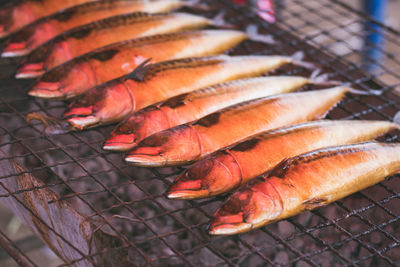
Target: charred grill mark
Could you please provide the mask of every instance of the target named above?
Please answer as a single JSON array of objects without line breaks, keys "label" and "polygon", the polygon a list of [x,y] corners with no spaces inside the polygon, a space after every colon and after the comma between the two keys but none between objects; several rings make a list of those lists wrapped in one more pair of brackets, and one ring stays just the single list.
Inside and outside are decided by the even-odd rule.
[{"label": "charred grill mark", "polygon": [[98,52],[98,53],[93,54],[88,57],[88,59],[94,59],[103,62],[111,59],[120,51],[117,49],[109,49],[107,50]]},{"label": "charred grill mark", "polygon": [[92,28],[85,28],[83,29],[78,30],[80,31],[71,32],[69,36],[71,38],[77,39],[81,39],[89,35],[94,29]]},{"label": "charred grill mark", "polygon": [[178,96],[170,98],[170,99],[161,104],[161,107],[165,107],[164,106],[168,107],[172,109],[174,109],[178,107],[182,106],[186,104],[186,99],[189,94],[189,93],[185,94],[179,95]]},{"label": "charred grill mark", "polygon": [[305,207],[306,210],[310,210],[326,205],[326,204],[328,201],[328,199],[326,198],[312,198],[307,200],[302,203]]},{"label": "charred grill mark", "polygon": [[199,120],[192,125],[199,125],[203,127],[207,127],[208,128],[218,123],[220,118],[221,114],[222,113],[218,112],[209,115]]},{"label": "charred grill mark", "polygon": [[257,146],[257,144],[261,141],[256,137],[238,144],[230,149],[232,151],[238,151],[242,152],[250,150]]},{"label": "charred grill mark", "polygon": [[64,22],[68,20],[74,15],[77,13],[77,9],[75,8],[71,8],[59,13],[54,16],[53,15],[53,19],[60,22]]}]

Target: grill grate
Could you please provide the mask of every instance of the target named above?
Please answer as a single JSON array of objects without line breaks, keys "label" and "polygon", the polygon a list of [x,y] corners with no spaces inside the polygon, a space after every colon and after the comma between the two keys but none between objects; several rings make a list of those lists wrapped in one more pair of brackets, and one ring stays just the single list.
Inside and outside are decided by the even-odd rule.
[{"label": "grill grate", "polygon": [[[165,191],[182,168],[143,169],[129,166],[123,162],[120,154],[106,152],[101,149],[102,142],[113,127],[105,127],[84,132],[45,136],[39,123],[30,126],[25,121],[26,114],[33,112],[41,112],[51,116],[60,115],[67,105],[62,102],[48,102],[26,96],[29,83],[10,79],[18,61],[1,59],[0,64],[1,71],[0,122],[0,168],[0,201],[18,203],[14,204],[39,232],[43,240],[51,243],[66,265],[75,264],[82,266],[100,265],[105,262],[123,266],[129,263],[140,266],[149,265],[219,266],[224,265],[254,266],[265,264],[289,266],[348,265],[372,266],[400,265],[400,176],[393,176],[379,184],[322,208],[281,221],[243,235],[227,237],[210,237],[204,230],[210,217],[226,195],[211,199],[195,201],[175,201],[166,199]],[[278,23],[271,25],[256,17],[250,7],[232,5],[229,0],[207,1],[226,11],[226,21],[244,28],[249,24],[260,25],[260,31],[272,35],[277,42],[274,46],[248,41],[231,50],[229,54],[292,54],[300,50],[304,52],[307,60],[320,64],[323,72],[329,74],[330,79],[351,83],[354,87],[365,90],[382,89],[382,95],[366,96],[350,95],[328,115],[332,119],[372,119],[391,120],[400,107],[400,99],[394,92],[400,81],[400,55],[382,50],[382,62],[377,62],[370,58],[361,61],[363,35],[375,29],[362,29],[364,22],[373,20],[340,0],[305,1],[295,0],[278,1]],[[0,230],[0,244],[21,266],[37,266],[26,254]],[[400,32],[381,24],[387,47],[400,52]],[[291,66],[279,69],[278,74],[311,75],[306,70]],[[55,210],[63,210],[79,227],[64,222]],[[398,132],[393,132],[380,138],[385,141],[400,141]],[[366,62],[372,62],[376,68],[369,72],[363,72]],[[212,17],[218,11],[210,11],[206,16]],[[20,165],[9,165],[17,161]],[[318,88],[310,85],[307,89]],[[36,207],[46,207],[43,211]],[[78,215],[71,210],[80,211]],[[82,240],[75,238],[82,235]]]}]

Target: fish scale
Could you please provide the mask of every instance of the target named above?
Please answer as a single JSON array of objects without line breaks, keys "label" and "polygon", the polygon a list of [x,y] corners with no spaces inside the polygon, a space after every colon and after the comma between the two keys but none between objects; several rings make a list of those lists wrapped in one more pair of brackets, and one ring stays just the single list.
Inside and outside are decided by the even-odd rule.
[{"label": "fish scale", "polygon": [[316,149],[336,145],[342,145],[370,140],[391,130],[400,128],[398,124],[384,121],[319,121],[296,125],[264,133],[250,138],[227,149],[219,151],[215,154],[196,163],[179,176],[169,190],[168,194],[169,198],[200,198],[212,196],[227,192],[240,186],[257,176],[266,172],[278,164],[281,160]]},{"label": "fish scale", "polygon": [[193,56],[206,56],[221,53],[247,38],[245,34],[239,31],[223,30],[204,30],[190,32],[165,34],[145,37],[111,45],[91,52],[53,69],[38,80],[29,92],[29,95],[46,98],[70,98],[83,93],[91,88],[113,79],[117,78],[132,71],[147,59],[151,58],[151,62],[157,62],[165,60]]},{"label": "fish scale", "polygon": [[128,150],[137,145],[140,141],[154,133],[188,122],[193,121],[218,110],[244,101],[275,94],[294,91],[304,85],[315,81],[303,77],[295,76],[270,76],[264,77],[252,78],[232,81],[212,86],[174,97],[166,101],[156,105],[148,107],[135,113],[126,121],[117,127],[106,141],[103,148],[109,150]]},{"label": "fish scale", "polygon": [[1,9],[0,10],[0,38],[8,37],[12,33],[16,32],[16,31],[40,18],[51,14],[60,10],[74,6],[80,4],[90,2],[94,2],[97,0],[62,0],[64,1],[56,0],[25,0],[11,3]]},{"label": "fish scale", "polygon": [[306,210],[311,210],[323,206],[380,182],[390,175],[397,173],[400,169],[400,144],[387,144],[372,142],[325,148],[310,152],[285,160],[275,167],[270,173],[251,182],[236,192],[218,209],[210,223],[209,232],[214,235],[229,235],[242,233],[297,214]]},{"label": "fish scale", "polygon": [[16,75],[21,75],[25,72],[33,71],[38,72],[47,71],[76,57],[84,54],[101,47],[117,42],[135,38],[164,33],[168,33],[204,27],[212,24],[211,20],[199,16],[183,13],[158,13],[152,14],[141,12],[136,12],[129,14],[116,16],[98,21],[75,28],[62,34],[47,42],[30,53],[28,57],[24,60],[18,69]]},{"label": "fish scale", "polygon": [[344,97],[345,93],[350,92],[351,88],[340,86],[329,89],[307,92],[291,93],[257,99],[235,105],[209,115],[195,122],[178,126],[174,128],[157,133],[145,139],[125,157],[125,160],[136,165],[158,167],[166,165],[182,165],[198,160],[217,150],[233,144],[252,135],[268,130],[321,118],[339,101]]},{"label": "fish scale", "polygon": [[135,70],[133,74],[128,75],[91,89],[72,103],[64,116],[66,120],[73,128],[81,129],[123,120],[125,118],[134,112],[145,107],[167,99],[177,95],[222,82],[236,79],[256,76],[289,63],[298,63],[293,58],[281,56],[215,56],[207,57],[172,60],[146,66],[141,70]]},{"label": "fish scale", "polygon": [[[169,11],[173,9],[184,5],[183,1],[175,0],[154,0],[150,1],[140,0],[112,0],[108,1],[91,2],[76,6],[70,8],[43,18],[28,26],[12,36],[3,50],[2,57],[12,57],[25,55],[47,41],[58,35],[75,27],[109,17],[138,11],[152,13]],[[16,78],[34,78],[32,72],[30,76],[20,74]]]}]

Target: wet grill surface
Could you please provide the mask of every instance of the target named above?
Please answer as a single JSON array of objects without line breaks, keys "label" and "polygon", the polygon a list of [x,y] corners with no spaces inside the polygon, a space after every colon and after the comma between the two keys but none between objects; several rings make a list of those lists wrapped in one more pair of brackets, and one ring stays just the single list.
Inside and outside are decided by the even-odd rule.
[{"label": "wet grill surface", "polygon": [[[15,160],[26,169],[9,175],[0,174],[0,181],[24,173],[30,173],[45,184],[40,188],[47,188],[57,193],[58,198],[49,204],[68,203],[100,228],[115,236],[118,241],[113,247],[93,254],[81,253],[80,257],[66,264],[79,263],[110,251],[114,253],[123,252],[128,262],[141,266],[146,265],[224,266],[228,265],[251,266],[270,264],[297,266],[341,266],[345,265],[374,266],[400,265],[400,183],[398,174],[379,184],[322,208],[290,218],[242,235],[226,237],[212,237],[207,234],[206,227],[210,217],[227,195],[210,199],[195,201],[167,200],[165,191],[182,168],[147,169],[132,167],[123,162],[121,154],[106,152],[100,148],[113,127],[109,126],[82,132],[50,136],[45,136],[39,123],[30,125],[25,122],[26,115],[32,112],[39,112],[54,116],[60,115],[68,104],[63,102],[50,102],[28,97],[26,93],[31,82],[11,79],[18,60],[0,59],[0,149],[11,156],[0,161]],[[250,8],[232,5],[230,1],[216,1],[219,10],[226,10],[225,20],[244,29],[249,24],[259,25],[261,31],[272,35],[277,43],[270,45],[247,41],[230,51],[231,55],[254,54],[271,54],[290,55],[303,50],[308,61],[318,63],[324,73],[328,73],[330,79],[351,83],[356,88],[363,90],[377,89],[382,91],[382,95],[366,96],[350,95],[328,114],[330,119],[362,119],[391,120],[400,108],[400,99],[393,91],[400,81],[400,77],[395,73],[400,70],[399,55],[385,53],[384,57],[389,66],[377,61],[377,70],[371,73],[363,72],[358,61],[362,51],[354,47],[347,37],[340,39],[337,29],[361,39],[363,32],[349,30],[349,25],[365,22],[362,14],[357,14],[340,1],[286,1],[286,7],[279,8],[278,23],[273,26],[256,17]],[[400,39],[398,32],[386,27],[384,32],[388,45],[399,47]],[[280,69],[274,74],[311,75],[308,71],[298,67],[289,66]],[[383,141],[399,141],[398,131],[379,138]],[[15,192],[5,189],[8,193],[0,195],[0,200],[22,194],[24,190]],[[334,48],[341,44],[348,53],[339,57]],[[31,265],[36,265],[19,250],[18,255]],[[329,30],[321,29],[320,24],[330,22]],[[211,18],[219,11],[204,13]],[[346,17],[349,21],[339,20],[339,16]],[[318,88],[309,86],[305,90]]]}]

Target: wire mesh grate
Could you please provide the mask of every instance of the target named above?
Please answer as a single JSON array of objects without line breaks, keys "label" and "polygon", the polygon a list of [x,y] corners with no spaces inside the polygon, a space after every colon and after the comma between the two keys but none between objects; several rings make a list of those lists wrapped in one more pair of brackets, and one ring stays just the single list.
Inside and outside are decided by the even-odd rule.
[{"label": "wire mesh grate", "polygon": [[[45,136],[39,123],[30,125],[25,122],[25,116],[33,111],[55,116],[60,115],[67,105],[63,102],[49,102],[28,97],[26,93],[30,83],[10,79],[18,61],[14,60],[1,60],[0,133],[0,166],[10,166],[10,162],[19,162],[0,174],[0,201],[14,201],[32,223],[42,231],[37,234],[51,239],[55,250],[64,249],[57,254],[69,265],[92,266],[112,264],[118,266],[134,265],[233,266],[254,266],[266,264],[287,266],[350,265],[358,266],[400,265],[400,185],[399,176],[394,176],[377,185],[328,206],[290,218],[242,235],[227,237],[212,237],[207,234],[205,228],[210,217],[227,195],[196,201],[173,201],[166,198],[165,191],[182,168],[143,169],[130,166],[124,163],[120,154],[102,151],[101,146],[113,126],[82,132]],[[329,114],[330,119],[372,119],[391,120],[400,108],[400,98],[394,93],[400,82],[400,56],[380,47],[375,48],[382,51],[382,62],[375,62],[373,58],[362,58],[364,48],[375,44],[363,43],[364,34],[375,29],[364,29],[362,25],[371,19],[340,0],[306,1],[288,0],[277,3],[278,22],[270,25],[256,16],[254,7],[233,5],[229,0],[211,1],[216,7],[215,11],[199,12],[209,17],[215,16],[218,10],[225,10],[225,20],[244,29],[250,24],[259,25],[259,30],[274,37],[276,45],[269,45],[248,41],[231,50],[229,54],[279,54],[290,55],[303,50],[308,61],[318,63],[330,79],[351,83],[354,87],[365,90],[378,89],[383,94],[370,96],[350,95]],[[37,265],[1,231],[0,244],[6,244],[19,264],[26,266]],[[400,51],[400,34],[390,27],[381,26],[387,45],[393,51]],[[278,69],[277,74],[311,75],[307,70],[291,66]],[[57,219],[75,217],[78,230],[71,225],[57,225]],[[44,210],[35,210],[31,199],[45,193],[46,197],[38,197]],[[393,132],[380,138],[386,141],[399,141],[399,132]],[[369,72],[362,71],[367,61],[376,67]],[[20,184],[32,175],[37,183]],[[44,211],[49,217],[39,217]],[[313,89],[318,87],[310,86],[304,89]],[[74,240],[77,235],[82,239]]]}]

